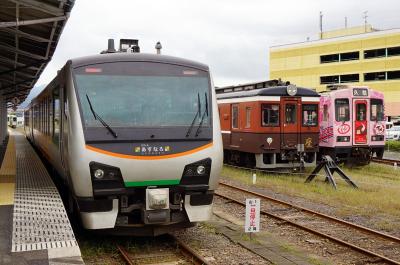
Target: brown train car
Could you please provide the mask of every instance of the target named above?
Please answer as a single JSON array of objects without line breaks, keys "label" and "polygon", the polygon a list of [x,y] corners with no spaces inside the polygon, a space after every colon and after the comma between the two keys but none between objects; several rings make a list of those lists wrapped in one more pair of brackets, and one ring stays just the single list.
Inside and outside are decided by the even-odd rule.
[{"label": "brown train car", "polygon": [[312,89],[298,87],[275,80],[236,86],[216,88],[224,150],[224,159],[226,163],[242,166],[261,168],[282,168],[315,166],[318,149],[319,133],[319,127],[318,108],[320,95]]}]

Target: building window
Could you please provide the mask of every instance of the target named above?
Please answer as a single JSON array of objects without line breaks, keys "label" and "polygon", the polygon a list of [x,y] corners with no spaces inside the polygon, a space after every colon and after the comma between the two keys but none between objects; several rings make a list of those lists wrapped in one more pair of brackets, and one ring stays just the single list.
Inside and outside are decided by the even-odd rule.
[{"label": "building window", "polygon": [[339,76],[337,75],[333,75],[335,76],[321,76],[320,79],[320,83],[323,84],[332,84],[339,83]]},{"label": "building window", "polygon": [[232,105],[232,128],[236,128],[237,130],[238,126],[238,105]]},{"label": "building window", "polygon": [[335,102],[335,117],[337,122],[343,122],[348,121],[350,120],[349,101],[348,99],[336,99]]},{"label": "building window", "polygon": [[246,107],[246,124],[245,128],[250,128],[251,124],[251,109],[250,107]]},{"label": "building window", "polygon": [[340,62],[339,61],[339,54],[330,54],[328,55],[322,55],[320,56],[320,60],[321,64],[324,63]]},{"label": "building window", "polygon": [[384,110],[383,101],[380,99],[371,99],[371,118],[370,116],[371,121],[384,121],[385,119],[384,114]]},{"label": "building window", "polygon": [[347,75],[341,75],[340,78],[340,83],[358,82],[359,82],[359,74],[349,74]]},{"label": "building window", "polygon": [[387,80],[400,79],[400,71],[388,71],[387,74]]},{"label": "building window", "polygon": [[386,55],[386,49],[384,48],[382,48],[380,49],[365,50],[364,53],[364,59],[376,58],[385,57]]},{"label": "building window", "polygon": [[277,104],[263,104],[262,109],[262,118],[263,116],[262,122],[262,126],[279,126],[279,105]]},{"label": "building window", "polygon": [[391,48],[387,48],[387,56],[396,56],[400,55],[400,47],[389,47]]},{"label": "building window", "polygon": [[357,51],[358,52],[353,52],[341,53],[340,56],[340,61],[359,60],[357,59],[359,59],[359,52]]},{"label": "building window", "polygon": [[302,107],[303,125],[304,126],[316,126],[318,121],[318,104],[304,104]]},{"label": "building window", "polygon": [[385,72],[372,72],[370,73],[364,73],[364,81],[374,81],[385,80],[386,78]]}]

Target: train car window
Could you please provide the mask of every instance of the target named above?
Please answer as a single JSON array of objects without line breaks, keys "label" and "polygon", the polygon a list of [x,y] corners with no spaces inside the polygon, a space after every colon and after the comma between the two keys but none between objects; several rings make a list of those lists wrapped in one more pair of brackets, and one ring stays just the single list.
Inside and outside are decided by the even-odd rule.
[{"label": "train car window", "polygon": [[384,115],[384,110],[383,101],[380,99],[371,99],[371,118],[370,116],[371,121],[383,121],[385,120]]},{"label": "train car window", "polygon": [[356,119],[359,121],[365,121],[366,119],[366,104],[360,103],[356,105]]},{"label": "train car window", "polygon": [[57,87],[53,90],[53,114],[54,112],[53,121],[53,142],[57,144],[58,144],[59,140],[60,132],[60,89],[61,88]]},{"label": "train car window", "polygon": [[348,121],[350,120],[349,101],[348,99],[336,99],[335,102],[335,115],[336,121],[341,122]]},{"label": "train car window", "polygon": [[263,104],[262,109],[262,118],[263,116],[262,122],[262,126],[279,126],[279,105],[275,104]]},{"label": "train car window", "polygon": [[304,104],[302,107],[303,125],[306,126],[316,126],[318,122],[318,105],[316,104]]},{"label": "train car window", "polygon": [[296,105],[294,104],[286,104],[285,109],[285,123],[288,124],[294,124],[296,123],[297,109]]},{"label": "train car window", "polygon": [[245,128],[250,128],[251,124],[251,109],[250,107],[246,107],[246,124]]},{"label": "train car window", "polygon": [[387,48],[387,56],[396,56],[400,55],[400,48],[399,46],[397,47],[393,47]]},{"label": "train car window", "polygon": [[232,128],[238,128],[238,105],[232,105]]},{"label": "train car window", "polygon": [[364,59],[374,58],[385,57],[386,55],[386,49],[384,48],[382,48],[380,49],[365,50],[364,53]]},{"label": "train car window", "polygon": [[323,106],[323,121],[328,121],[328,115],[329,117],[328,110],[328,105],[326,104],[324,105]]}]

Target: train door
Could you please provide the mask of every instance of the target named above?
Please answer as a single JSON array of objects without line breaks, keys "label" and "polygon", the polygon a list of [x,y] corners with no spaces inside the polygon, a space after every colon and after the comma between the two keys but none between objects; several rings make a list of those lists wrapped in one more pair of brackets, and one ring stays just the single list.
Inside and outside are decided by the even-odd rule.
[{"label": "train door", "polygon": [[231,146],[238,146],[238,144],[235,140],[235,135],[236,137],[235,131],[236,133],[238,129],[239,131],[239,104],[232,104],[231,107],[231,132],[229,138],[230,136],[230,141],[229,141]]},{"label": "train door", "polygon": [[[62,164],[65,181],[68,181],[68,143],[68,121],[69,117],[68,104],[67,89],[64,83],[61,87],[62,95],[61,111],[61,115],[60,120],[61,120],[60,137],[60,148],[61,162]],[[59,81],[63,83],[65,82],[61,81]]]},{"label": "train door", "polygon": [[368,104],[367,100],[363,99],[354,99],[353,102],[353,143],[354,145],[358,145],[367,144],[368,140],[368,110],[367,108]]},{"label": "train door", "polygon": [[281,98],[281,118],[282,116],[281,126],[282,144],[288,148],[292,148],[296,147],[300,140],[299,137],[301,118],[300,114],[301,110],[299,110],[300,102],[300,98]]}]

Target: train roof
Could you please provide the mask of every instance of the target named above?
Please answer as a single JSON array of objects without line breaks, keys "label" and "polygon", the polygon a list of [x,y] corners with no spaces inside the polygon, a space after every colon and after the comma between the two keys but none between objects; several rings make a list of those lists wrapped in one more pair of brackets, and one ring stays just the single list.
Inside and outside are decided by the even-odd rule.
[{"label": "train roof", "polygon": [[106,54],[101,54],[95,55],[76,58],[69,60],[69,62],[73,68],[93,64],[103,63],[118,62],[130,62],[134,61],[139,62],[151,62],[164,63],[185,66],[205,71],[209,71],[209,67],[204,64],[190,60],[176,57],[163,55],[142,53],[110,53]]},{"label": "train roof", "polygon": [[[238,98],[246,97],[261,96],[290,96],[287,92],[287,85],[282,85],[284,86],[275,86],[257,89],[243,91],[235,92],[231,92],[227,93],[217,94],[217,98],[219,99]],[[297,87],[297,92],[295,96],[308,97],[320,97],[320,95],[315,91],[309,88]]]}]

